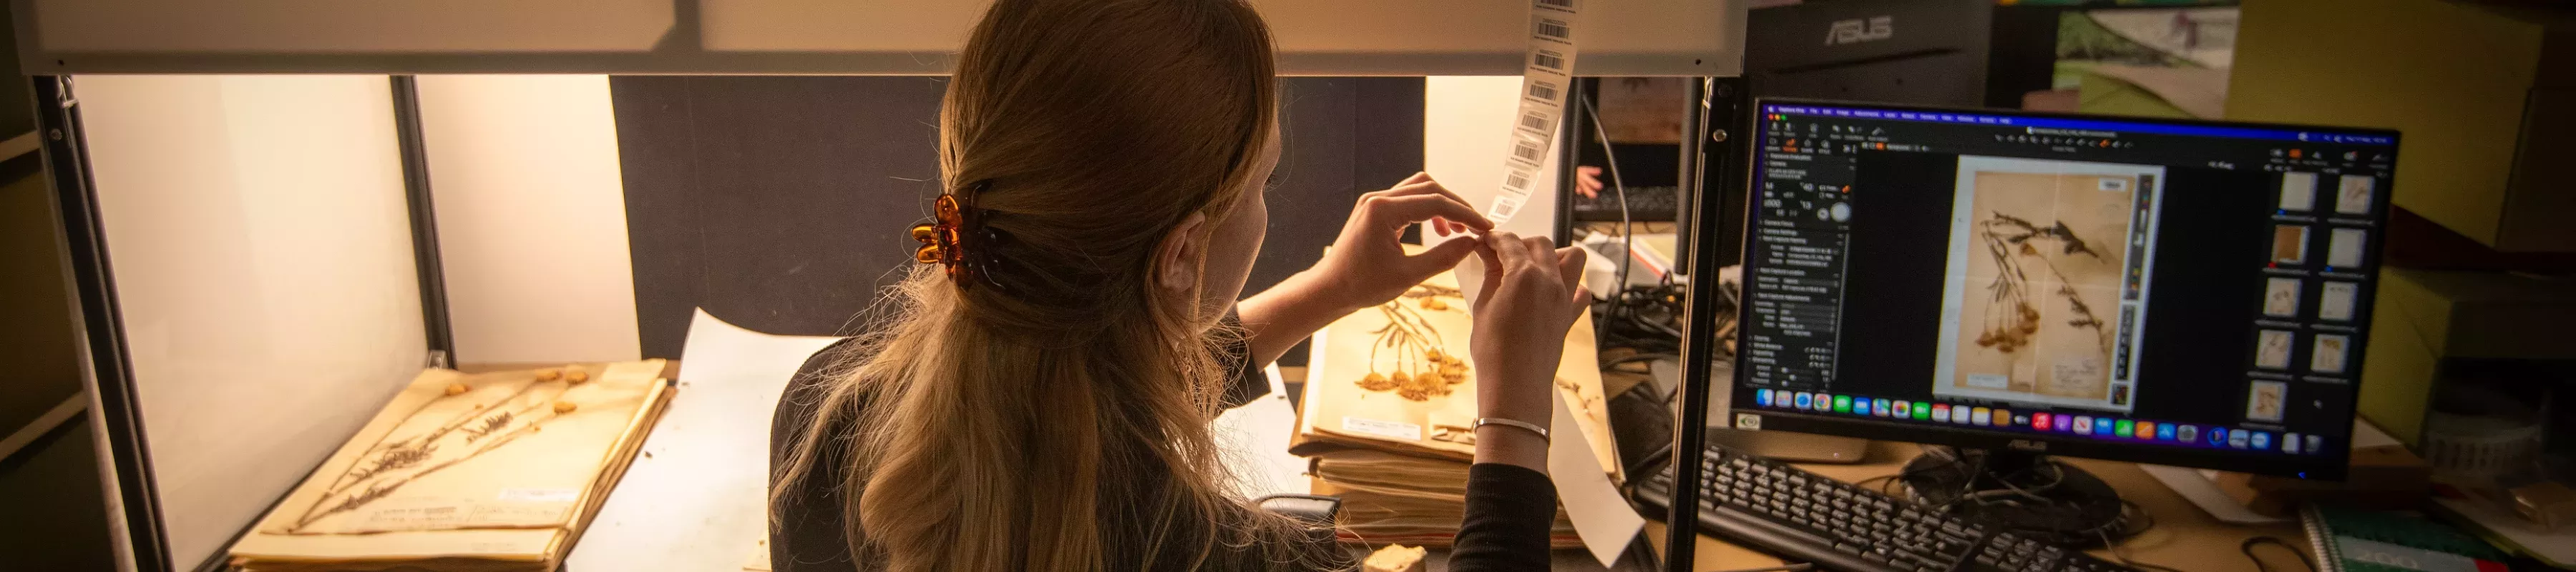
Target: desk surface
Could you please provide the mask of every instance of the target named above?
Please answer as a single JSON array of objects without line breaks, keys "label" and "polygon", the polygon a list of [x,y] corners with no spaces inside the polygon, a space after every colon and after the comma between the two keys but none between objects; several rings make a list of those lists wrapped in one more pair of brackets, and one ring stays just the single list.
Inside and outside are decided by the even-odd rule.
[{"label": "desk surface", "polygon": [[[2270,535],[2303,547],[2303,532],[2293,524],[2250,526],[2220,523],[2130,463],[2071,458],[2071,463],[2103,479],[2154,519],[2154,527],[2121,543],[2130,557],[2138,562],[2196,572],[2254,571],[2259,569],[2237,549],[2246,538]],[[1802,468],[1849,483],[1897,473],[1919,448],[1907,443],[1873,442],[1867,463],[1843,465],[1801,464]],[[1781,560],[1704,535],[1698,539],[1693,570],[1711,572],[1781,565]],[[2275,547],[2256,550],[2274,570],[2303,570],[2288,552]],[[1652,541],[1659,551],[1664,545],[1665,526],[1657,520],[1646,524]],[[2118,562],[2108,550],[2093,550],[2095,556]]]}]

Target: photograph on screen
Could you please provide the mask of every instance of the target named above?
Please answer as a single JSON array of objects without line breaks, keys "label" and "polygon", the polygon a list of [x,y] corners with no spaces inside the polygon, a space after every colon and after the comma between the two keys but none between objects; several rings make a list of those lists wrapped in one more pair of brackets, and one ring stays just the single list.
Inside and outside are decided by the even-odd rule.
[{"label": "photograph on screen", "polygon": [[2245,416],[2248,421],[2279,422],[2283,420],[2287,399],[2287,383],[2273,380],[2256,380],[2251,382],[2247,398]]},{"label": "photograph on screen", "polygon": [[2302,225],[2276,225],[2275,230],[2271,258],[2275,263],[2292,265],[2305,264],[2307,257],[2309,227]]},{"label": "photograph on screen", "polygon": [[2258,367],[2273,369],[2288,369],[2290,365],[2290,356],[2292,352],[2295,336],[2293,332],[2282,330],[2261,330],[2258,336],[2255,361]]},{"label": "photograph on screen", "polygon": [[2319,298],[2318,317],[2325,320],[2349,321],[2353,319],[2358,290],[2358,283],[2329,281],[2323,284]]},{"label": "photograph on screen", "polygon": [[2133,300],[2123,296],[2124,277],[2143,274],[2152,252],[2131,259],[2131,239],[2152,235],[2152,209],[2163,172],[2161,166],[1961,156],[1954,188],[1952,227],[1934,394],[1942,396],[1988,398],[2127,411],[2127,391],[2116,392],[2111,362],[2121,329],[2138,327],[2123,316],[2139,316],[2149,299],[2143,286]]},{"label": "photograph on screen", "polygon": [[2274,277],[2268,279],[2264,300],[2263,313],[2270,316],[2283,317],[2292,317],[2297,315],[2299,307],[2302,281],[2295,278]]},{"label": "photograph on screen", "polygon": [[2336,213],[2351,214],[2368,214],[2372,206],[2372,197],[2375,186],[2375,178],[2365,175],[2344,175],[2340,178],[2335,207]]},{"label": "photograph on screen", "polygon": [[2316,174],[2307,172],[2291,172],[2283,174],[2278,206],[2282,211],[2311,211],[2314,207]]},{"label": "photograph on screen", "polygon": [[2316,336],[2311,354],[2311,371],[2322,373],[2343,373],[2347,366],[2347,356],[2349,345],[2349,337],[2341,334],[2321,334]]},{"label": "photograph on screen", "polygon": [[2326,262],[2327,266],[2343,268],[2356,267],[2363,265],[2367,233],[2364,229],[2337,228],[2330,231],[2329,247]]}]

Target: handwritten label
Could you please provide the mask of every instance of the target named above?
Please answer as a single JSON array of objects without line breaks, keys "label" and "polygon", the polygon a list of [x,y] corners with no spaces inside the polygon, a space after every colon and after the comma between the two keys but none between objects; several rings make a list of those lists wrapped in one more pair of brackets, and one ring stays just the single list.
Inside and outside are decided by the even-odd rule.
[{"label": "handwritten label", "polygon": [[578,489],[564,488],[508,488],[500,490],[497,496],[499,500],[514,502],[571,502],[578,499],[579,493]]}]

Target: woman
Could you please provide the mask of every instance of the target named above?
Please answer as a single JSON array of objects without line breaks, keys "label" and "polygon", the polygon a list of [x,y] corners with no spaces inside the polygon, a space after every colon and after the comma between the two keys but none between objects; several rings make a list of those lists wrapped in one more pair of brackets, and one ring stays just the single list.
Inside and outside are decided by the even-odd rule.
[{"label": "woman", "polygon": [[[1232,498],[1207,423],[1223,408],[1264,392],[1258,366],[1341,315],[1381,303],[1471,255],[1487,262],[1471,347],[1482,417],[1470,480],[1468,518],[1451,561],[1453,571],[1543,569],[1554,495],[1544,473],[1552,378],[1565,333],[1586,300],[1574,282],[1583,261],[1579,250],[1500,232],[1426,174],[1364,196],[1326,259],[1274,288],[1236,302],[1268,224],[1262,194],[1279,154],[1272,48],[1265,25],[1242,0],[998,0],[973,31],[949,85],[940,122],[944,193],[936,226],[916,230],[925,263],[897,288],[898,312],[864,336],[818,354],[781,401],[773,435],[772,562],[782,572],[841,570],[1310,570],[1350,568],[1350,554],[1304,526]],[[1416,222],[1441,235],[1470,233],[1409,257],[1396,242],[1400,230]]]}]

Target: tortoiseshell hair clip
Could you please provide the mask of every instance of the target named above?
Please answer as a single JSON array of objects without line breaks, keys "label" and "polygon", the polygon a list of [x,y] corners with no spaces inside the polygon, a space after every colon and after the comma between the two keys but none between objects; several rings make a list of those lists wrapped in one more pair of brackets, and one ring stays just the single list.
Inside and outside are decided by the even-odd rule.
[{"label": "tortoiseshell hair clip", "polygon": [[909,236],[923,244],[915,252],[915,262],[923,264],[941,264],[950,279],[962,289],[979,282],[1007,295],[1011,290],[994,278],[993,271],[999,267],[994,249],[1009,243],[1009,233],[982,226],[982,211],[975,206],[975,199],[990,187],[990,181],[980,181],[969,186],[962,202],[956,192],[944,193],[934,201],[934,222],[917,224],[910,229]]}]

